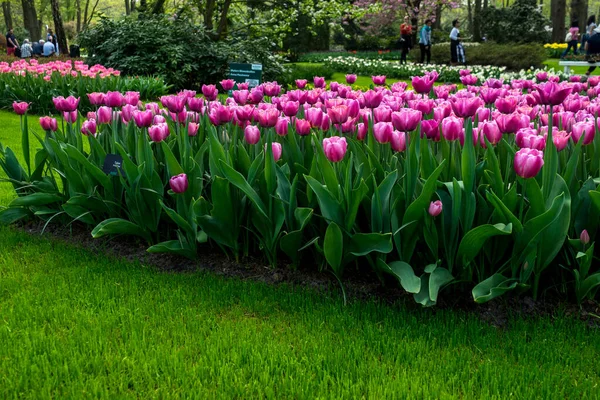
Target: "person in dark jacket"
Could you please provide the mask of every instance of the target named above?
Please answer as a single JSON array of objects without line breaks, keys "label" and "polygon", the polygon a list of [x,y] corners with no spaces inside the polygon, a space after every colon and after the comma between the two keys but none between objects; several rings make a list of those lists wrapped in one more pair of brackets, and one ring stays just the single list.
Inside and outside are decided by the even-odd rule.
[{"label": "person in dark jacket", "polygon": [[34,42],[33,46],[32,47],[32,56],[37,57],[38,57],[42,56],[44,40],[39,40],[38,42]]},{"label": "person in dark jacket", "polygon": [[[587,41],[585,49],[586,49],[586,57],[590,63],[595,63],[600,61],[600,27],[597,27],[592,31],[593,33]],[[588,76],[596,69],[596,66],[590,66],[585,74]]]}]

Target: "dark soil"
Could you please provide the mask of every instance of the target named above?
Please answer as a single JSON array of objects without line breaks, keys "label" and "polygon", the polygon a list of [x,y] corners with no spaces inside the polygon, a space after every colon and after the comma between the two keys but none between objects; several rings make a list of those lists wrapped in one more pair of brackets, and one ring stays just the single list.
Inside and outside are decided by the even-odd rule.
[{"label": "dark soil", "polygon": [[[68,227],[57,224],[49,224],[44,228],[44,223],[31,221],[16,227],[32,235],[44,234],[63,242],[80,246],[93,252],[151,266],[168,273],[187,273],[199,271],[207,271],[220,276],[260,282],[274,285],[285,284],[308,288],[341,297],[342,291],[339,283],[332,273],[318,272],[318,266],[305,264],[296,269],[282,262],[277,268],[271,268],[260,259],[251,257],[238,262],[225,256],[218,248],[203,247],[197,260],[190,260],[184,257],[170,254],[153,254],[147,252],[147,244],[133,237],[126,237],[93,239],[87,226],[75,223]],[[575,316],[594,328],[600,327],[600,303],[591,300],[580,306],[552,296],[536,301],[527,296],[508,296],[483,304],[476,304],[468,294],[457,294],[449,296],[440,296],[438,303],[431,311],[455,309],[474,314],[483,321],[496,328],[507,328],[511,317],[518,316],[525,318],[547,317],[551,318],[557,314]],[[404,291],[391,278],[384,286],[369,269],[362,270],[358,273],[344,275],[344,291],[348,301],[377,300],[396,306],[415,308],[422,308],[412,300],[412,296]]]}]

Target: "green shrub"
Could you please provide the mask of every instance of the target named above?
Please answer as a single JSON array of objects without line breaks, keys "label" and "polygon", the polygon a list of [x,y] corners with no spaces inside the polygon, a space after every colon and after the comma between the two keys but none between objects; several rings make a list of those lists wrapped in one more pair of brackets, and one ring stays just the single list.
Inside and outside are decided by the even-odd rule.
[{"label": "green shrub", "polygon": [[204,83],[213,83],[227,76],[228,62],[257,62],[263,64],[263,71],[265,81],[275,79],[283,74],[284,70],[279,57],[272,54],[267,39],[249,40],[232,38],[227,41],[214,41],[201,25],[196,25],[186,20],[173,21],[163,17],[144,19],[127,18],[120,20],[111,20],[105,17],[97,24],[80,34],[81,47],[87,50],[90,62],[115,68],[130,76],[161,75],[165,81],[176,89],[187,88],[197,88]]},{"label": "green shrub", "polygon": [[295,79],[307,79],[311,83],[314,76],[324,77],[327,81],[331,79],[335,71],[331,67],[324,65],[298,64],[288,64],[287,72],[281,76],[278,82],[284,85],[294,85]]},{"label": "green shrub", "polygon": [[[509,70],[515,70],[528,69],[532,67],[541,67],[547,55],[545,50],[541,44],[502,44],[486,43],[478,46],[471,46],[465,47],[466,59],[468,65],[484,65],[501,66],[505,67]],[[432,62],[440,64],[447,64],[450,60],[450,44],[444,45],[432,46]]]},{"label": "green shrub", "polygon": [[484,33],[488,39],[500,43],[545,43],[549,41],[550,37],[550,33],[546,31],[546,27],[550,25],[550,21],[547,20],[539,10],[535,1],[525,0],[516,0],[510,7],[502,8],[489,7],[481,11],[481,25]]}]

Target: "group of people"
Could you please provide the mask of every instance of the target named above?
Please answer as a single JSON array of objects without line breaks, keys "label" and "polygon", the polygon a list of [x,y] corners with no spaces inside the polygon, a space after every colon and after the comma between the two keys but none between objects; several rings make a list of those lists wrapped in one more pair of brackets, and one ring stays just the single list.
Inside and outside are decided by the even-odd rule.
[{"label": "group of people", "polygon": [[50,57],[58,54],[58,47],[56,35],[49,28],[46,36],[46,40],[40,40],[31,44],[29,39],[24,39],[23,44],[20,45],[14,34],[14,30],[12,28],[7,32],[6,37],[7,55],[11,55],[16,57],[27,58],[37,56]]},{"label": "group of people", "polygon": [[[600,62],[600,27],[597,26],[595,14],[588,18],[586,26],[585,33],[580,37],[578,21],[572,21],[571,26],[565,37],[565,41],[567,44],[567,49],[562,53],[561,58],[563,58],[572,50],[576,56],[579,52],[585,53],[587,60],[591,63]],[[590,66],[585,74],[589,76],[596,68],[595,66]]]},{"label": "group of people", "polygon": [[[463,64],[466,63],[464,48],[461,43],[459,27],[460,23],[457,19],[452,22],[453,28],[449,36],[450,40],[450,45],[451,65]],[[419,32],[418,36],[420,52],[420,63],[430,63],[431,59],[431,50],[432,42],[431,38],[432,26],[432,20],[427,19]],[[409,20],[409,16],[406,16],[403,23],[400,28],[401,54],[400,63],[404,65],[407,61],[407,56],[412,46],[413,27]]]}]

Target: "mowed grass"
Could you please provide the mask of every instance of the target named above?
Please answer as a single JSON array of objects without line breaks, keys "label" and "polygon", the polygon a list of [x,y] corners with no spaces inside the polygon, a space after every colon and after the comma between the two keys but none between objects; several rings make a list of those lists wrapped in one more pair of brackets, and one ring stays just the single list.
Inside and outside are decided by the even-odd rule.
[{"label": "mowed grass", "polygon": [[419,309],[400,305],[393,307],[371,302],[354,302],[344,308],[340,297],[287,286],[274,287],[255,282],[220,278],[207,273],[167,274],[142,265],[111,259],[70,245],[0,227],[0,398],[275,398],[525,398],[598,398],[600,336],[581,322],[565,317],[525,320],[514,318],[504,331],[482,323],[475,316],[456,311]]},{"label": "mowed grass", "polygon": [[[505,329],[495,328],[479,320],[477,316],[459,311],[419,308],[410,303],[391,306],[374,301],[353,301],[345,307],[338,292],[322,293],[285,285],[275,287],[255,282],[221,278],[209,273],[164,273],[146,265],[110,258],[73,245],[0,227],[0,398],[64,399],[105,398],[308,398],[544,398],[598,398],[600,387],[600,335],[577,319],[560,314],[528,320],[513,316]],[[19,117],[0,111],[0,141],[20,154]],[[14,197],[11,186],[0,184],[2,204]],[[37,130],[37,117],[30,117],[31,128]],[[32,136],[32,148],[37,147]]]},{"label": "mowed grass", "polygon": [[[553,68],[557,72],[561,72],[565,69],[564,68],[563,66],[559,66],[559,59],[548,59],[543,63],[549,68]],[[570,67],[572,75],[573,74],[580,75],[584,75],[589,67]],[[599,75],[600,73],[600,69],[597,68],[596,70],[592,72],[592,75]]]}]

